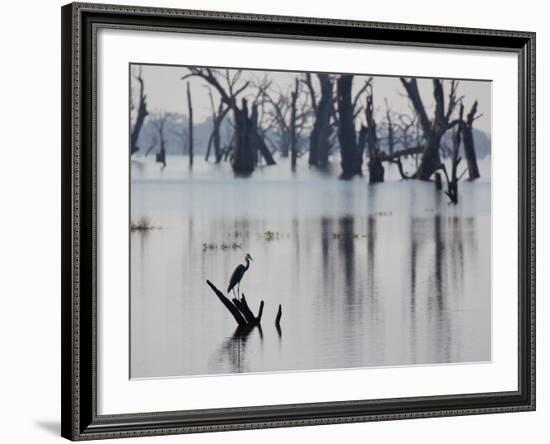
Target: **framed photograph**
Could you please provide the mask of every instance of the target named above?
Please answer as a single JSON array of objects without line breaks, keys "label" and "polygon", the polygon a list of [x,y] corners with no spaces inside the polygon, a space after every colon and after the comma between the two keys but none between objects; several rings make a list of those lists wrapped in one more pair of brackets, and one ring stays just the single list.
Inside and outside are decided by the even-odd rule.
[{"label": "framed photograph", "polygon": [[525,32],[73,3],[62,7],[62,436],[76,440],[523,411],[535,409],[535,34]]}]

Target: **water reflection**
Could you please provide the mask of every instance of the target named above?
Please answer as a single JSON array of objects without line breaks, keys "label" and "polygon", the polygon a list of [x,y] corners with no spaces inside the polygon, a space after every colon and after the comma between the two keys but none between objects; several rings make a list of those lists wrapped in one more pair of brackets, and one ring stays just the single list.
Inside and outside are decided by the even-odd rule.
[{"label": "water reflection", "polygon": [[[343,182],[327,179],[301,180],[299,174],[293,180],[236,180],[204,182],[135,183],[132,194],[132,218],[145,214],[162,229],[131,233],[131,377],[150,377],[318,369],[490,360],[490,185],[481,183],[465,189],[460,208],[449,207],[428,184],[392,182],[369,187],[362,181]],[[246,252],[255,257],[240,286],[254,311],[262,300],[266,301],[261,328],[235,330],[235,322],[204,283],[209,278],[219,288],[225,288],[235,266],[242,262]],[[283,305],[282,330],[274,325],[278,304]]]},{"label": "water reflection", "polygon": [[258,334],[261,341],[263,341],[263,334],[261,326],[254,326],[250,327],[246,326],[238,326],[235,330],[232,336],[226,339],[222,344],[219,350],[215,353],[214,358],[222,363],[225,359],[228,363],[232,373],[241,373],[249,371],[247,368],[246,347],[247,341],[251,333],[255,330]]}]

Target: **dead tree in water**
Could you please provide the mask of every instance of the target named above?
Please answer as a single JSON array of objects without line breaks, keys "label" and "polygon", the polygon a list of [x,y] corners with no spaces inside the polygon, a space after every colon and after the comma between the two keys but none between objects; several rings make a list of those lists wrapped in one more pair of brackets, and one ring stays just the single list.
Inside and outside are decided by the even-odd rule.
[{"label": "dead tree in water", "polygon": [[369,172],[369,183],[378,183],[384,181],[384,168],[381,161],[378,145],[376,125],[374,117],[372,85],[369,88],[367,95],[366,113],[367,129],[367,142],[369,158],[368,166]]},{"label": "dead tree in water", "polygon": [[136,121],[132,129],[130,139],[130,145],[131,155],[139,151],[137,143],[144,121],[148,114],[147,107],[146,96],[144,93],[144,82],[142,76],[142,67],[140,67],[138,74],[135,78],[139,82],[140,86],[139,93],[139,100],[138,104]]},{"label": "dead tree in water", "polygon": [[264,306],[264,301],[262,300],[259,307],[258,314],[254,315],[249,306],[243,293],[240,299],[234,298],[230,300],[211,282],[208,279],[206,282],[229,312],[230,312],[240,328],[252,328],[260,325]]},{"label": "dead tree in water", "polygon": [[[421,140],[418,122],[416,115],[411,116],[407,114],[400,114],[398,117],[398,122],[397,126],[398,132],[397,142],[405,149],[412,146],[421,146]],[[418,153],[414,154],[416,168],[418,168]],[[421,153],[422,149],[418,152]]]},{"label": "dead tree in water", "polygon": [[393,121],[392,114],[389,107],[387,99],[385,99],[386,111],[386,118],[387,136],[387,140],[388,154],[392,155],[394,151],[396,140],[394,126],[395,126]]},{"label": "dead tree in water", "polygon": [[194,150],[193,143],[193,111],[191,95],[189,82],[187,82],[187,91],[188,113],[188,147],[189,163],[189,167],[192,168],[193,164],[193,148]]},{"label": "dead tree in water", "polygon": [[481,116],[476,116],[478,103],[476,100],[467,116],[465,121],[461,119],[460,124],[463,140],[464,153],[465,155],[469,173],[469,180],[474,180],[480,177],[479,169],[478,168],[473,136],[473,121]]},{"label": "dead tree in water", "polygon": [[159,149],[156,154],[156,162],[161,163],[163,170],[166,166],[166,152],[165,145],[166,147],[165,129],[167,121],[173,116],[169,113],[163,112],[156,113],[151,119],[151,122],[158,134],[158,140],[160,144]]},{"label": "dead tree in water", "polygon": [[345,74],[339,77],[337,81],[338,125],[338,138],[340,146],[341,156],[341,165],[342,169],[341,178],[345,179],[349,179],[356,175],[362,175],[362,171],[363,153],[365,145],[369,139],[369,127],[362,127],[358,135],[356,134],[355,125],[355,120],[362,108],[357,109],[357,105],[363,93],[370,88],[372,94],[372,77],[365,83],[356,94],[352,101],[352,93],[353,75]]},{"label": "dead tree in water", "polygon": [[349,179],[357,174],[356,164],[357,156],[357,144],[353,114],[351,94],[352,87],[353,75],[345,74],[339,77],[337,81],[338,115],[338,137],[340,146],[341,158],[341,164],[342,172],[340,177],[344,179]]},{"label": "dead tree in water", "polygon": [[305,81],[310,93],[311,103],[315,116],[314,122],[310,137],[309,164],[322,169],[326,169],[328,165],[329,154],[331,146],[330,138],[332,133],[332,128],[330,123],[333,106],[333,82],[330,76],[325,73],[316,73],[320,84],[320,98],[317,100],[310,73],[307,73]]},{"label": "dead tree in water", "polygon": [[249,114],[247,101],[243,98],[240,108],[236,97],[250,86],[249,80],[238,86],[243,70],[232,70],[226,69],[223,73],[219,70],[208,68],[191,67],[188,74],[181,79],[185,79],[192,76],[200,77],[216,89],[222,100],[233,112],[235,126],[234,143],[232,147],[232,166],[235,173],[246,175],[252,173],[256,165],[257,153],[259,152],[269,166],[276,163],[271,153],[267,147],[262,137],[258,134],[257,123],[251,120],[254,116],[254,105],[251,114]]},{"label": "dead tree in water", "polygon": [[220,138],[221,125],[230,108],[221,100],[218,105],[217,110],[214,104],[214,100],[211,89],[208,87],[210,101],[212,112],[212,120],[213,128],[208,141],[205,157],[205,161],[208,161],[212,145],[214,146],[215,162],[218,163],[222,160],[222,153],[220,141],[221,137]]},{"label": "dead tree in water", "polygon": [[[264,137],[283,158],[292,156],[292,142],[294,146],[296,158],[300,156],[300,150],[299,143],[302,135],[306,128],[309,119],[313,113],[309,103],[309,99],[304,93],[300,79],[296,76],[293,86],[285,91],[274,88],[270,88],[271,81],[268,88],[262,87],[262,84],[257,86],[260,96],[257,101],[264,112],[264,121],[263,125],[264,131]],[[275,141],[266,134],[268,133],[275,137]]]},{"label": "dead tree in water", "polygon": [[297,78],[295,81],[295,88],[291,95],[291,105],[290,128],[290,142],[291,164],[291,168],[293,172],[296,168],[297,155],[296,126],[296,104],[299,91],[299,82]]},{"label": "dead tree in water", "polygon": [[291,123],[289,119],[292,104],[288,94],[281,91],[268,91],[267,87],[260,90],[262,105],[268,106],[266,114],[268,119],[267,126],[272,129],[277,136],[277,142],[275,147],[279,152],[281,157],[285,158],[289,156],[291,139]]},{"label": "dead tree in water", "polygon": [[416,78],[412,78],[408,80],[402,77],[401,81],[418,116],[419,120],[424,136],[425,144],[420,163],[414,177],[421,180],[429,180],[431,176],[441,166],[440,151],[441,140],[444,134],[455,125],[459,123],[457,120],[451,121],[451,117],[459,100],[456,96],[457,81],[452,80],[451,83],[447,106],[445,106],[445,101],[442,80],[438,79],[433,79],[433,94],[435,101],[435,109],[433,119],[429,118],[420,95]]},{"label": "dead tree in water", "polygon": [[[459,127],[454,129],[453,140],[453,146],[451,160],[452,164],[450,177],[444,164],[441,165],[441,169],[443,170],[447,184],[447,190],[445,193],[453,204],[458,204],[458,183],[466,171],[466,170],[459,176],[457,176],[457,172],[458,166],[462,159],[459,156],[459,152],[461,141],[461,129]],[[461,103],[460,108],[460,121],[462,121],[463,113],[463,106]]]}]

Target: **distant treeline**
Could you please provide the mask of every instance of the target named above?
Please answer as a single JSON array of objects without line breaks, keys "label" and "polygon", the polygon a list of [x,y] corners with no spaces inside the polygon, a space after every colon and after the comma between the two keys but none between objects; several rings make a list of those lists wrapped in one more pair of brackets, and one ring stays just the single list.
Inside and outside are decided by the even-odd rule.
[{"label": "distant treeline", "polygon": [[[165,148],[168,155],[182,155],[187,154],[188,147],[185,129],[188,125],[187,116],[175,113],[166,120],[166,144]],[[203,157],[206,153],[208,142],[213,130],[213,122],[209,116],[204,122],[194,124],[194,154]],[[153,147],[149,154],[155,154],[159,147],[158,138],[158,132],[152,121],[147,119],[137,141],[141,154],[145,154],[148,149]],[[473,128],[474,141],[477,158],[482,159],[491,154],[491,140],[489,135],[477,128]],[[223,121],[221,125],[220,142],[222,146],[230,144],[233,131],[228,121]],[[443,138],[442,145],[442,157],[447,158],[451,156],[452,140],[452,133],[448,132]],[[388,153],[387,139],[387,128],[379,128],[381,150]],[[282,136],[269,129],[268,139],[274,144]],[[299,144],[304,144],[308,141],[304,138]],[[461,143],[461,156],[463,149],[463,143]]]}]

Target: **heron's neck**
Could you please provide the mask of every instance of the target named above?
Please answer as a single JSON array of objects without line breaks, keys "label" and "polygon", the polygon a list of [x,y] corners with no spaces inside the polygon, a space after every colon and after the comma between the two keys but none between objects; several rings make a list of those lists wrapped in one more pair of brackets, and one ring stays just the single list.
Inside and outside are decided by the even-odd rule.
[{"label": "heron's neck", "polygon": [[248,258],[245,258],[246,264],[245,269],[247,270],[249,268],[250,262]]}]

